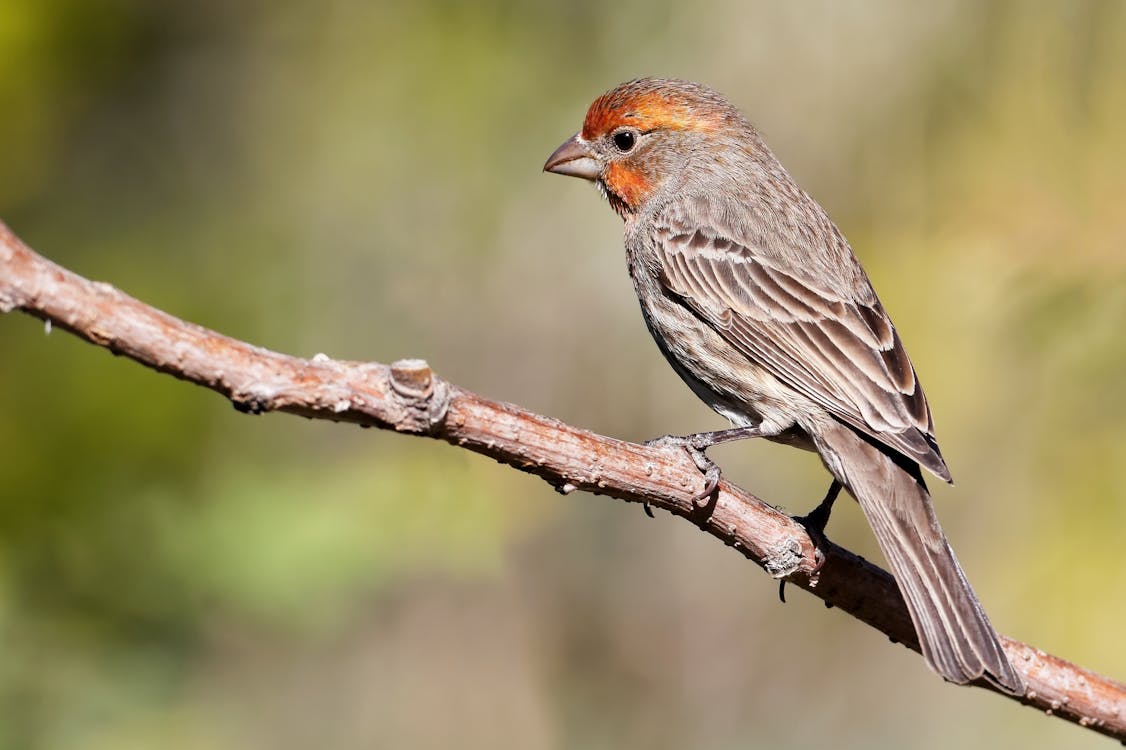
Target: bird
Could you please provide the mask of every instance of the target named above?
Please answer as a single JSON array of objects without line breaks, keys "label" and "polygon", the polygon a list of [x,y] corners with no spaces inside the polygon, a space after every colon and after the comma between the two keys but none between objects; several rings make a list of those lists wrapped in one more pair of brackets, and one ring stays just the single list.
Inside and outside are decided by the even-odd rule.
[{"label": "bird", "polygon": [[841,486],[859,503],[893,572],[915,628],[926,664],[949,683],[986,683],[1014,695],[1025,689],[937,520],[922,469],[951,484],[951,475],[937,443],[930,407],[899,334],[848,242],[820,205],[795,182],[748,119],[723,95],[703,84],[651,76],[628,81],[602,94],[589,106],[580,131],[557,148],[546,161],[543,171],[592,181],[623,221],[626,263],[647,328],[672,368],[697,396],[734,426],[730,429],[660,439],[684,448],[705,476],[701,500],[716,491],[721,470],[704,452],[717,443],[756,436],[816,452],[833,479],[828,495],[808,519],[822,530]]}]

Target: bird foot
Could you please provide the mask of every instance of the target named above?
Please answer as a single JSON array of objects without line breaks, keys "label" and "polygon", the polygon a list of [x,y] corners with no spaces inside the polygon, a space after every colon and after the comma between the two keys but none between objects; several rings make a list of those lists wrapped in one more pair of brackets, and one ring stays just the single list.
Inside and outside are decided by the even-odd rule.
[{"label": "bird foot", "polygon": [[824,532],[830,518],[833,505],[842,489],[842,485],[834,480],[821,503],[804,516],[795,516],[794,519],[804,527],[812,540],[817,551],[815,566],[813,573],[817,573],[825,562],[825,558],[819,549],[826,543],[827,539]]},{"label": "bird foot", "polygon": [[[793,520],[802,525],[806,530],[814,546],[814,566],[809,575],[811,581],[816,581],[820,570],[826,562],[826,558],[822,551],[828,540],[824,532],[831,514],[832,507],[840,492],[842,485],[834,480],[821,503],[806,515],[793,517]],[[786,579],[781,579],[779,589],[780,602],[785,603],[785,593]]]},{"label": "bird foot", "polygon": [[652,447],[673,447],[683,449],[689,456],[704,476],[705,485],[703,490],[693,496],[693,503],[698,507],[704,507],[717,490],[721,477],[721,468],[705,454],[705,450],[715,443],[708,440],[710,433],[701,433],[693,435],[683,436],[666,435],[645,442],[644,445]]}]

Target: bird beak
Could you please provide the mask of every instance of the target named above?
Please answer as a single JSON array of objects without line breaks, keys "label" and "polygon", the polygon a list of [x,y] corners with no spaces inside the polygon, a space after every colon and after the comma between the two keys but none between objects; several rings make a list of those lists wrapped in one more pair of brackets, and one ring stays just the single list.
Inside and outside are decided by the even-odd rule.
[{"label": "bird beak", "polygon": [[543,167],[544,171],[569,176],[577,177],[591,181],[597,180],[601,176],[602,167],[580,135],[576,134],[556,149],[548,159]]}]

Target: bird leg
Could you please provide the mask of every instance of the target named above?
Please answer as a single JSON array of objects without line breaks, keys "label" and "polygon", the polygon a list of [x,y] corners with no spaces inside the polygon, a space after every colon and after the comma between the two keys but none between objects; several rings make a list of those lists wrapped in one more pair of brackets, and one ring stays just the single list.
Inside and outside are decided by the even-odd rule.
[{"label": "bird leg", "polygon": [[659,447],[678,447],[684,449],[704,476],[705,482],[704,490],[694,496],[693,501],[698,505],[705,503],[716,492],[721,476],[721,468],[706,455],[705,451],[715,445],[736,440],[758,437],[763,437],[767,435],[760,426],[755,425],[715,431],[698,433],[685,436],[666,435],[652,440],[646,441],[645,445]]},{"label": "bird leg", "polygon": [[795,520],[802,524],[814,539],[815,543],[819,539],[824,539],[824,531],[830,518],[832,507],[842,488],[841,483],[834,479],[821,503],[804,516],[795,517]]}]

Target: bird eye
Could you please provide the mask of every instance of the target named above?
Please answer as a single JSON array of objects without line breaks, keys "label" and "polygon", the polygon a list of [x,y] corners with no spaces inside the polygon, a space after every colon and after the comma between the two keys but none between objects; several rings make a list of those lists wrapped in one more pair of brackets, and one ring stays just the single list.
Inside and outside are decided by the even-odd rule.
[{"label": "bird eye", "polygon": [[612,136],[612,140],[616,148],[624,153],[632,150],[636,143],[636,134],[629,130],[623,130],[616,133]]}]

